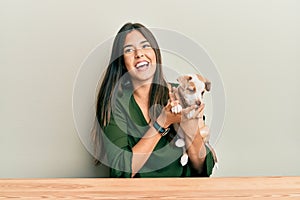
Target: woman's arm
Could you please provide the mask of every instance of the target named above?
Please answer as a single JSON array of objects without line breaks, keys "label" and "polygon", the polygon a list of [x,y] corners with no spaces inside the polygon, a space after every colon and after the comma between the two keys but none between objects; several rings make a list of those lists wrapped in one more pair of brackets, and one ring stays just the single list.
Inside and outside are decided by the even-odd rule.
[{"label": "woman's arm", "polygon": [[[132,177],[134,177],[137,172],[142,168],[150,156],[154,149],[157,144],[161,138],[162,137],[160,133],[152,126],[151,126],[145,134],[143,138],[141,138],[139,142],[132,148],[133,155],[132,156]],[[181,115],[179,114],[176,115],[171,112],[172,102],[171,104],[170,100],[166,107],[162,110],[162,112],[156,120],[158,124],[162,127],[166,128],[170,126],[171,124],[180,122],[181,118]]]},{"label": "woman's arm", "polygon": [[[198,126],[197,128],[197,121],[200,119],[191,119],[196,121],[195,124],[196,128],[184,131],[186,132],[185,137],[186,146],[188,155],[194,169],[199,173],[200,173],[203,171],[203,167],[204,165],[207,152],[206,153],[206,148],[201,135],[200,134],[200,129],[202,129],[204,126],[200,128]],[[191,124],[189,125],[192,127],[193,127]],[[193,132],[194,130],[194,134]]]},{"label": "woman's arm", "polygon": [[186,147],[188,155],[193,167],[198,173],[202,173],[204,162],[205,164],[205,159],[207,154],[205,145],[202,137],[200,133],[200,131],[206,128],[204,123],[203,118],[204,105],[202,104],[198,109],[196,113],[195,114],[194,118],[190,119],[184,119],[185,114],[183,114],[183,119],[180,124],[180,129],[182,129],[178,131],[183,131],[185,135],[185,139]]},{"label": "woman's arm", "polygon": [[162,136],[151,126],[145,134],[143,138],[141,138],[137,144],[132,148],[132,165],[131,163],[132,172],[131,177],[134,177],[137,172],[142,168],[150,156],[154,149],[157,144],[161,138]]}]

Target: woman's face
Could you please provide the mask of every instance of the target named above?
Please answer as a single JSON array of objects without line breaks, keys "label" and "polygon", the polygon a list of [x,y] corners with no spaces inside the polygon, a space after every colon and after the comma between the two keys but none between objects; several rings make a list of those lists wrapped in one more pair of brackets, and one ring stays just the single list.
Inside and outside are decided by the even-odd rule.
[{"label": "woman's face", "polygon": [[133,30],[126,36],[123,48],[124,58],[125,65],[127,70],[130,75],[133,84],[138,84],[151,83],[155,73],[156,69],[156,56],[154,51],[150,44],[144,36],[137,30]]}]

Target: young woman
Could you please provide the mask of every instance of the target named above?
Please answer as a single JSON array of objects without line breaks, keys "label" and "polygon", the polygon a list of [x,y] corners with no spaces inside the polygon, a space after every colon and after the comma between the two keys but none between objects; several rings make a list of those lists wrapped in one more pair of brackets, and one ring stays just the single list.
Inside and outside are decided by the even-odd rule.
[{"label": "young woman", "polygon": [[[126,23],[119,31],[114,40],[110,61],[109,65],[103,78],[98,96],[97,105],[97,120],[99,123],[99,131],[95,132],[94,140],[97,159],[110,167],[110,177],[179,177],[202,176],[210,176],[214,163],[212,154],[203,142],[202,138],[199,133],[201,130],[206,128],[202,119],[204,104],[197,109],[197,113],[199,117],[189,120],[185,120],[184,114],[172,114],[171,107],[178,103],[172,94],[171,87],[164,78],[162,71],[162,63],[161,54],[157,42],[152,34],[146,27],[141,24]],[[188,165],[182,166],[180,162],[180,158],[182,154],[182,149],[175,146],[174,141],[176,137],[176,131],[172,124],[179,123],[185,134],[185,142],[189,158]],[[184,110],[183,113],[195,108],[191,107]]]}]

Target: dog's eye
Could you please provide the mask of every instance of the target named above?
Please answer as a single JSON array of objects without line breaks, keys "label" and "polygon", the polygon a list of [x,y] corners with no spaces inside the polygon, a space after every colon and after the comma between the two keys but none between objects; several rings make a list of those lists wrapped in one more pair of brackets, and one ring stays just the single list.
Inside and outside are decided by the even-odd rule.
[{"label": "dog's eye", "polygon": [[195,92],[195,88],[191,86],[190,86],[186,89],[190,92]]},{"label": "dog's eye", "polygon": [[202,97],[204,95],[204,91],[202,91],[201,93]]}]

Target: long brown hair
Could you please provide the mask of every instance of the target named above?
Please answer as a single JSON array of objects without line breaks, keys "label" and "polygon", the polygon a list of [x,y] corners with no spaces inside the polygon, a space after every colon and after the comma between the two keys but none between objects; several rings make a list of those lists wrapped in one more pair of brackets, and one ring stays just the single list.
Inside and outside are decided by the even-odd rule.
[{"label": "long brown hair", "polygon": [[[156,65],[157,65],[153,80],[153,84],[151,85],[149,97],[149,108],[152,108],[150,115],[150,119],[156,119],[161,111],[161,106],[166,106],[168,99],[168,89],[167,84],[164,78],[162,70],[162,62],[161,53],[157,42],[154,36],[149,29],[139,23],[126,23],[119,31],[114,39],[110,61],[102,81],[98,95],[96,107],[96,117],[99,124],[98,128],[102,129],[109,124],[110,118],[111,117],[112,99],[115,88],[118,88],[121,92],[124,87],[129,87],[122,84],[118,85],[121,79],[127,71],[125,65],[123,55],[123,47],[125,40],[127,34],[133,30],[139,31],[147,40],[150,44],[154,51],[156,56]],[[101,131],[93,131],[92,139],[94,144],[95,150],[96,163],[99,163],[99,159],[101,156],[101,148],[103,148],[101,136]]]}]

